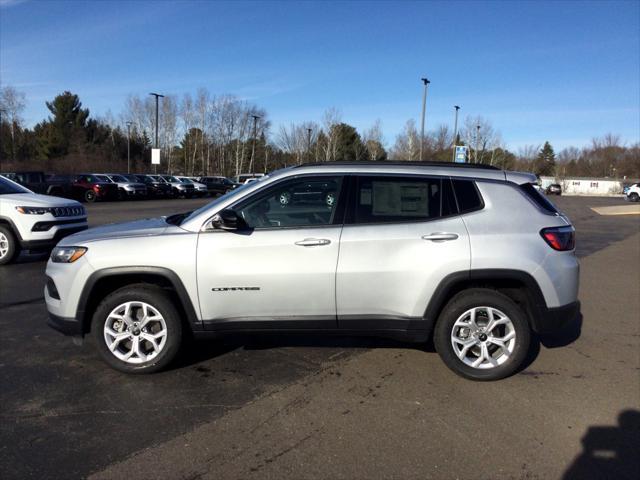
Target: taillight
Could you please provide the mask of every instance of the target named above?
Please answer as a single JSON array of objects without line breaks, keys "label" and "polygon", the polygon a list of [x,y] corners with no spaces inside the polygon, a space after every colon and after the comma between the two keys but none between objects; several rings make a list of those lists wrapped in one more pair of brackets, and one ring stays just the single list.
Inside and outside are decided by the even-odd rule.
[{"label": "taillight", "polygon": [[565,226],[561,227],[553,227],[542,229],[540,233],[542,237],[547,243],[550,246],[555,250],[562,251],[568,251],[574,249],[575,245],[575,229],[571,226]]}]

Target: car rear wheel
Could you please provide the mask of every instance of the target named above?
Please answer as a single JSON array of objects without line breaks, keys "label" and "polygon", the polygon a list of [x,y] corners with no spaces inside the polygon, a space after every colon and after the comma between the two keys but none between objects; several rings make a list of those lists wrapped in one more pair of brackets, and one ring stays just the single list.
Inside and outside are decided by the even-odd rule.
[{"label": "car rear wheel", "polygon": [[83,197],[86,202],[88,203],[92,203],[96,201],[96,193],[92,190],[86,190]]},{"label": "car rear wheel", "polygon": [[439,354],[446,365],[457,374],[465,378],[482,381],[496,380],[507,377],[517,371],[525,361],[531,340],[530,327],[524,312],[508,297],[494,290],[486,289],[470,289],[459,293],[450,300],[443,310],[436,324],[434,335],[434,343]]},{"label": "car rear wheel", "polygon": [[175,357],[179,350],[182,338],[182,326],[179,314],[170,297],[159,287],[140,284],[122,288],[107,296],[97,308],[92,321],[92,332],[102,358],[113,368],[128,373],[153,373],[166,367]]},{"label": "car rear wheel", "polygon": [[335,193],[331,192],[329,193],[327,193],[325,197],[325,202],[327,206],[332,207],[335,203],[336,198]]},{"label": "car rear wheel", "polygon": [[0,265],[8,264],[16,257],[20,249],[16,238],[11,229],[4,225],[0,225]]},{"label": "car rear wheel", "polygon": [[278,196],[278,200],[281,205],[287,205],[291,202],[291,198],[292,196],[290,192],[284,191],[286,192],[281,192]]},{"label": "car rear wheel", "polygon": [[629,195],[629,197],[630,201],[634,202],[638,202],[640,200],[640,196],[638,195],[639,194],[634,192]]}]

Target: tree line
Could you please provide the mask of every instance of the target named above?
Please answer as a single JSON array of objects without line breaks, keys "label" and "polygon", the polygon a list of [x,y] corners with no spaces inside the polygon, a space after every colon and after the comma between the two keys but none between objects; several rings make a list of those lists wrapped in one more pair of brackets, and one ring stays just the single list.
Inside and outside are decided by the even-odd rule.
[{"label": "tree line", "polygon": [[[181,97],[169,95],[159,100],[158,146],[161,150],[162,163],[157,172],[195,176],[217,174],[231,176],[249,172],[266,172],[287,166],[309,162],[379,160],[419,160],[421,137],[413,120],[408,121],[391,146],[387,149],[381,120],[376,120],[370,128],[360,131],[343,121],[339,109],[329,107],[320,120],[282,125],[274,133],[266,109],[232,95],[213,95],[201,87],[194,96],[186,94]],[[0,91],[0,170],[38,170],[73,173],[82,171],[149,172],[151,150],[155,145],[155,101],[152,97],[129,96],[117,118],[109,112],[103,117],[92,117],[77,95],[66,91],[45,103],[50,115],[31,128],[26,127],[22,116],[26,105],[26,96],[9,85]],[[549,143],[525,146],[514,153],[507,148],[498,130],[486,118],[467,116],[455,138],[450,126],[441,125],[425,134],[422,146],[424,160],[453,161],[453,145],[469,146],[468,162],[494,165],[504,169],[528,171],[551,176],[640,177],[640,145],[623,145],[619,136],[610,134],[594,139],[589,146],[565,148],[557,154]]]}]

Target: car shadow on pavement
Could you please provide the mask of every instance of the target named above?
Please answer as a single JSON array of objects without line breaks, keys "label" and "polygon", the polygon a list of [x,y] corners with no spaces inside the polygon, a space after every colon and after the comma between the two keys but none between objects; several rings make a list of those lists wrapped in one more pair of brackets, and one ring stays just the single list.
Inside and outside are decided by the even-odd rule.
[{"label": "car shadow on pavement", "polygon": [[29,263],[42,262],[47,262],[50,254],[47,250],[43,252],[22,252],[14,259],[12,263],[17,264]]},{"label": "car shadow on pavement", "polygon": [[425,344],[396,341],[392,339],[373,337],[353,337],[333,335],[308,335],[293,333],[280,333],[276,334],[234,334],[215,339],[199,340],[187,339],[176,361],[167,370],[177,370],[219,357],[239,349],[250,351],[267,350],[283,348],[309,348],[363,350],[378,348],[413,348],[425,350]]},{"label": "car shadow on pavement", "polygon": [[638,455],[638,445],[640,445],[640,410],[624,410],[618,415],[618,426],[593,426],[589,428],[581,441],[583,450],[564,473],[563,480],[571,480],[599,478],[632,479],[640,478],[640,455]]}]

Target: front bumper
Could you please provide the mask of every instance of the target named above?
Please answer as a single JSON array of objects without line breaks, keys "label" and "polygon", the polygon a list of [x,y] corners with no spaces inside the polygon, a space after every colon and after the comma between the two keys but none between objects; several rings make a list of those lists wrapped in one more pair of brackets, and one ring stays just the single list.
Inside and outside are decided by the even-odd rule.
[{"label": "front bumper", "polygon": [[576,301],[560,307],[548,308],[536,319],[535,326],[536,333],[543,335],[551,334],[559,332],[568,327],[577,320],[580,314],[580,301]]},{"label": "front bumper", "polygon": [[66,228],[58,228],[52,237],[44,239],[38,239],[26,240],[20,239],[20,245],[22,249],[29,250],[44,250],[52,248],[62,239],[70,235],[87,229],[88,227],[85,219],[84,224]]},{"label": "front bumper", "polygon": [[66,335],[73,336],[84,336],[82,325],[79,321],[74,318],[68,318],[59,316],[49,312],[49,317],[46,323],[53,329]]}]

